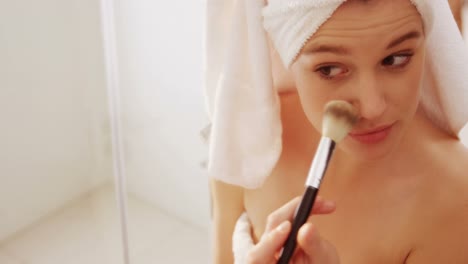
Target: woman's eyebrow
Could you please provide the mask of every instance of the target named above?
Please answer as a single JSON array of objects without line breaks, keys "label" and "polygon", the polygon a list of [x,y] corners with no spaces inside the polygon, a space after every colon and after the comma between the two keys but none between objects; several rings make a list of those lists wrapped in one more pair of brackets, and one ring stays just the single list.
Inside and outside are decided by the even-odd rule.
[{"label": "woman's eyebrow", "polygon": [[346,48],[342,46],[324,45],[311,45],[310,47],[306,47],[304,50],[304,54],[321,53],[334,53],[338,54],[343,55],[349,54],[349,52]]},{"label": "woman's eyebrow", "polygon": [[405,41],[412,39],[416,39],[422,36],[421,32],[417,31],[411,31],[392,41],[387,47],[387,49],[390,49],[404,42]]},{"label": "woman's eyebrow", "polygon": [[[320,44],[317,44],[313,45],[309,45],[309,47],[305,47],[303,52],[304,54],[323,53],[333,53],[341,55],[346,55],[350,53],[349,50],[344,47],[340,45],[332,45]],[[420,37],[421,37],[422,33],[419,31],[414,30],[416,31],[411,31],[394,40],[388,45],[386,49],[390,49],[404,42],[405,41],[412,39],[416,39]]]}]

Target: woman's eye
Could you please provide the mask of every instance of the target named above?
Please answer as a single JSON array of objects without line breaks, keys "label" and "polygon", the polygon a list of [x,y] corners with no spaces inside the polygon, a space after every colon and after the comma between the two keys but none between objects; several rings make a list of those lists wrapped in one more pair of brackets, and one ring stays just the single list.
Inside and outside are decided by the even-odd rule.
[{"label": "woman's eye", "polygon": [[412,54],[399,54],[397,55],[393,55],[389,56],[382,60],[382,65],[385,66],[396,67],[400,67],[404,66],[409,62],[411,57],[412,57]]},{"label": "woman's eye", "polygon": [[319,73],[321,77],[328,79],[330,79],[346,72],[343,68],[336,66],[324,66],[319,68],[315,71]]}]

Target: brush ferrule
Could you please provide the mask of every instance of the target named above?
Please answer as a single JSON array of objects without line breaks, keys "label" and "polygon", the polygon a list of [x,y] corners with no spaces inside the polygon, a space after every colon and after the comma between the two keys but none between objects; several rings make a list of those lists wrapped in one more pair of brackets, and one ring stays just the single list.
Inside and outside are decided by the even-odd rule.
[{"label": "brush ferrule", "polygon": [[306,186],[310,186],[314,187],[318,189],[326,170],[331,156],[333,152],[335,146],[335,142],[331,139],[327,137],[322,137],[319,144],[311,166],[306,182]]}]

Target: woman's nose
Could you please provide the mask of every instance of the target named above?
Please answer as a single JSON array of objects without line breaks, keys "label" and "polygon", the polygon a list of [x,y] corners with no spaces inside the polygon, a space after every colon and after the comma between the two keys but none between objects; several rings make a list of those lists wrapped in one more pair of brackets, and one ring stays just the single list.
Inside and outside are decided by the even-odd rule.
[{"label": "woman's nose", "polygon": [[361,118],[369,120],[375,120],[382,116],[385,111],[387,107],[385,92],[383,88],[384,84],[379,82],[378,78],[373,74],[367,74],[362,76],[354,89],[355,93],[353,97],[353,104],[358,108]]}]

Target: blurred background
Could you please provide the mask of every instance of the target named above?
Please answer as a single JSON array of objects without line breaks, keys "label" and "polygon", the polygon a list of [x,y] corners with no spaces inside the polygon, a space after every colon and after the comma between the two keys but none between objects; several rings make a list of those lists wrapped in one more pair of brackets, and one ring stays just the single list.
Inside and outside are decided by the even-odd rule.
[{"label": "blurred background", "polygon": [[[205,0],[167,1],[133,0],[70,0],[14,1],[0,0],[0,156],[0,264],[113,263],[133,263],[210,263],[210,222],[208,181],[203,166],[207,151],[199,132],[207,123],[203,95],[203,49]],[[127,218],[120,218],[115,168],[122,169]],[[453,4],[461,29],[468,29],[468,19],[462,19],[461,5]],[[113,13],[105,13],[102,2],[113,4]],[[111,85],[121,98],[115,102],[109,91]],[[112,115],[112,102],[117,103],[118,116]],[[115,141],[116,128],[122,141]],[[121,159],[116,159],[116,149],[120,149]],[[468,139],[468,131],[464,131],[464,139]],[[127,232],[128,241],[121,235]],[[111,126],[118,119],[118,127]]]},{"label": "blurred background", "polygon": [[[106,15],[99,0],[46,0],[38,1],[18,0],[12,1],[0,0],[0,119],[2,123],[0,133],[0,264],[124,263],[124,258],[120,219],[114,183],[112,129],[109,111],[108,79],[106,53],[110,45],[103,40],[107,29],[102,23]],[[128,247],[131,263],[209,263],[209,199],[208,182],[202,165],[207,151],[199,132],[207,123],[204,106],[202,79],[204,0],[170,1],[122,0],[114,2],[114,33],[118,62],[117,68],[120,98],[121,138],[128,204]]]}]

